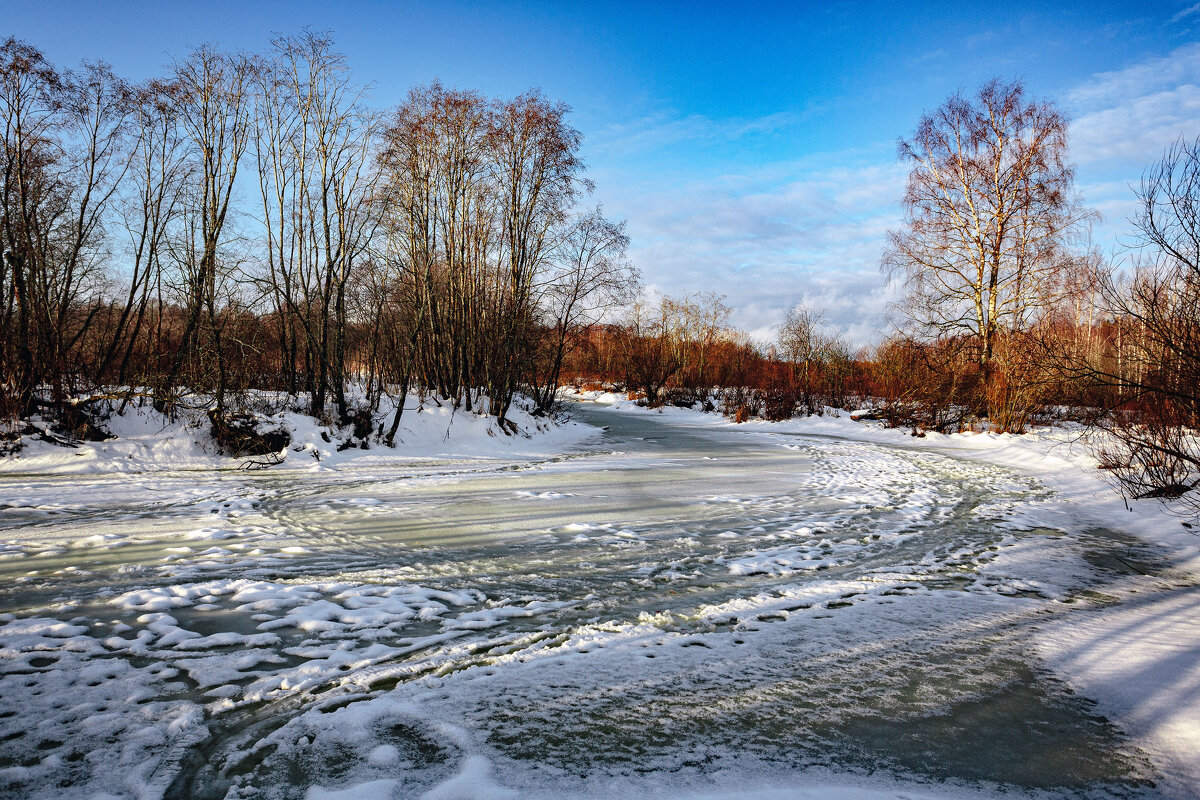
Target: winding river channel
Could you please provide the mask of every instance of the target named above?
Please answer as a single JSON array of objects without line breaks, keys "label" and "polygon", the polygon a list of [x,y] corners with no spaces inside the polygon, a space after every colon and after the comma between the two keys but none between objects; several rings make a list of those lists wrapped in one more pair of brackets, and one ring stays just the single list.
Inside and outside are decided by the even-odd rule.
[{"label": "winding river channel", "polygon": [[406,460],[316,472],[187,472],[81,477],[1,476],[0,491],[0,797],[206,798],[696,796],[838,785],[891,796],[1157,798],[1154,770],[1135,746],[1039,662],[1032,641],[1045,621],[1111,601],[1105,585],[1131,571],[1154,571],[1156,554],[1117,532],[1081,527],[1039,482],[1001,468],[924,450],[679,422],[677,418],[580,404],[574,417],[607,430],[569,452],[543,459]]}]

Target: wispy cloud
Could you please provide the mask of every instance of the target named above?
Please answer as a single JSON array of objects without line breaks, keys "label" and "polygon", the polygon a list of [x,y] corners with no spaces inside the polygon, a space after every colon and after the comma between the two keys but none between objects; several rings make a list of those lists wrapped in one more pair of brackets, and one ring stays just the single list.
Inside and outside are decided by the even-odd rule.
[{"label": "wispy cloud", "polygon": [[1186,83],[1167,90],[1117,99],[1112,106],[1078,116],[1071,129],[1073,155],[1078,164],[1118,163],[1123,164],[1140,162],[1144,164],[1161,156],[1165,147],[1179,137],[1200,135],[1200,84]]},{"label": "wispy cloud", "polygon": [[619,156],[635,153],[639,154],[685,142],[691,145],[735,142],[752,136],[774,134],[784,131],[798,124],[801,115],[790,112],[781,112],[756,118],[744,119],[716,120],[697,114],[682,116],[670,111],[662,111],[653,114],[645,115],[623,123],[611,124],[591,134],[591,146],[593,150],[606,156]]},{"label": "wispy cloud", "polygon": [[1068,93],[1065,103],[1072,112],[1081,115],[1120,106],[1131,100],[1173,90],[1182,85],[1195,84],[1200,80],[1200,43],[1192,43],[1178,48],[1165,56],[1151,58],[1119,70],[1098,73]]},{"label": "wispy cloud", "polygon": [[1176,13],[1171,19],[1171,23],[1177,23],[1190,16],[1197,14],[1200,10],[1200,2]]}]

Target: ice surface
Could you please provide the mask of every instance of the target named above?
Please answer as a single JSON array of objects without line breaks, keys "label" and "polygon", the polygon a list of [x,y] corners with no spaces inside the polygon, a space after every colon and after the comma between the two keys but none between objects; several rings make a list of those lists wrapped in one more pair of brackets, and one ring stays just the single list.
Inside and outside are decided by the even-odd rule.
[{"label": "ice surface", "polygon": [[780,797],[1187,797],[1196,795],[1197,687],[1193,549],[1143,512],[1135,523],[1053,438],[907,437],[840,418],[734,426],[710,414],[645,411],[616,400],[617,409],[585,408],[580,414],[610,429],[603,438],[553,434],[471,452],[474,420],[436,414],[419,453],[330,456],[298,470],[250,474],[212,469],[110,475],[98,450],[87,474],[5,476],[0,531],[0,797],[79,797]]}]

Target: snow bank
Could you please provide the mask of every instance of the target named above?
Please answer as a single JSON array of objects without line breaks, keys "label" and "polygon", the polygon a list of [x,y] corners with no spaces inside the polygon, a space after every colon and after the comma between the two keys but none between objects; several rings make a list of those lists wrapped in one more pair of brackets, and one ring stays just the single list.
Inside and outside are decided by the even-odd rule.
[{"label": "snow bank", "polygon": [[[515,402],[507,418],[516,425],[516,433],[502,431],[493,418],[409,394],[393,448],[371,440],[369,450],[355,445],[339,451],[346,435],[309,416],[285,411],[268,419],[291,432],[291,444],[280,452],[284,462],[271,467],[276,470],[313,470],[372,465],[401,458],[499,458],[557,453],[598,433],[593,427],[574,422],[556,422],[532,416]],[[201,410],[184,411],[176,421],[169,421],[151,408],[129,406],[122,415],[115,415],[104,424],[116,438],[103,442],[82,442],[72,448],[26,437],[19,452],[0,458],[0,474],[90,474],[155,472],[159,471],[233,469],[255,462],[267,463],[265,457],[231,457],[220,454],[211,436],[208,418]],[[383,424],[389,424],[395,409],[385,402],[380,415]]]},{"label": "snow bank", "polygon": [[1036,640],[1043,659],[1079,691],[1097,700],[1100,712],[1120,720],[1127,733],[1151,745],[1167,796],[1189,798],[1200,785],[1200,632],[1196,614],[1200,607],[1200,587],[1192,586],[1172,591],[1138,592],[1144,581],[1131,581],[1120,590],[1121,603],[1101,610],[1081,612],[1056,620]]}]

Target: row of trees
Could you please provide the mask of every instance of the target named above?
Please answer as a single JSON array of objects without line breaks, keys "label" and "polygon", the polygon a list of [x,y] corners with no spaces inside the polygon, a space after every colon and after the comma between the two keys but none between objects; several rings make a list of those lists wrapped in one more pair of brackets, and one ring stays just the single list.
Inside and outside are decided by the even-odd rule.
[{"label": "row of trees", "polygon": [[398,109],[373,110],[327,35],[310,33],[276,39],[265,54],[230,53],[203,46],[173,65],[165,77],[133,86],[100,62],[59,71],[36,48],[11,38],[0,45],[0,121],[4,135],[0,184],[0,413],[9,419],[68,415],[80,393],[105,394],[112,387],[137,387],[166,412],[183,396],[201,394],[222,414],[249,387],[305,398],[309,412],[349,420],[357,413],[349,388],[353,380],[365,385],[368,411],[415,382],[462,406],[486,397],[486,411],[503,421],[518,385],[533,386],[541,410],[552,406],[563,360],[579,329],[634,292],[638,276],[623,256],[628,242],[623,226],[579,205],[590,189],[579,154],[581,135],[567,123],[568,108],[533,91],[506,101],[432,85],[414,89]]},{"label": "row of trees", "polygon": [[617,323],[593,326],[580,336],[565,365],[565,374],[575,383],[620,388],[649,405],[702,406],[714,411],[719,403],[729,416],[786,419],[798,414],[822,413],[827,406],[843,408],[874,397],[866,352],[857,353],[824,326],[821,313],[801,304],[790,311],[780,331],[779,343],[759,343],[728,324],[732,310],[715,294],[703,293],[674,298],[662,297],[653,302],[643,299],[633,303]]}]

